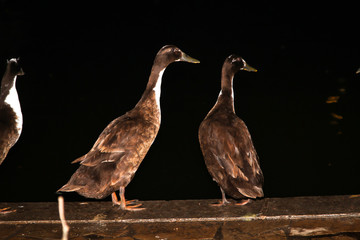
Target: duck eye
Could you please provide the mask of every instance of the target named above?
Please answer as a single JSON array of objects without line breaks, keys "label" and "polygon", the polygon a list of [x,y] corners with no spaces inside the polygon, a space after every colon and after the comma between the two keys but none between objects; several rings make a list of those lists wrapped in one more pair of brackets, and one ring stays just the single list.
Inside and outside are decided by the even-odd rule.
[{"label": "duck eye", "polygon": [[177,58],[181,56],[181,51],[178,49],[173,49],[174,56],[178,57]]}]

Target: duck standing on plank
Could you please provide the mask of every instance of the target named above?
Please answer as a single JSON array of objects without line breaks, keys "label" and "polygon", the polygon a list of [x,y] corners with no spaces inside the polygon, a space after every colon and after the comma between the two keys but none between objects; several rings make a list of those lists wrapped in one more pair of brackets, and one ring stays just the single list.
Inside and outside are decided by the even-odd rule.
[{"label": "duck standing on plank", "polygon": [[19,64],[19,59],[13,58],[8,60],[6,70],[3,76],[1,84],[0,101],[0,164],[4,161],[11,147],[16,143],[20,136],[22,130],[23,120],[20,104],[16,87],[16,82],[17,76],[25,74]]},{"label": "duck standing on plank", "polygon": [[[160,108],[160,93],[162,76],[167,66],[171,63],[181,61],[193,63],[199,63],[199,61],[188,56],[177,47],[171,45],[167,45],[160,49],[155,58],[146,88],[140,100],[132,110],[112,121],[102,132],[92,148],[87,154],[73,161],[73,163],[79,162],[80,166],[72,176],[68,183],[58,190],[68,192],[75,191],[81,195],[90,198],[102,199],[111,194],[113,203],[120,206],[122,210],[143,210],[138,207],[142,204],[130,205],[134,201],[125,201],[125,188],[130,182],[153,142],[159,130],[161,117]],[[120,190],[120,201],[118,200],[115,191]]]},{"label": "duck standing on plank", "polygon": [[213,178],[218,184],[222,193],[222,201],[214,206],[221,206],[229,203],[226,199],[226,194],[236,199],[244,199],[237,205],[245,205],[251,199],[263,197],[263,175],[258,160],[258,156],[256,152],[249,132],[244,122],[235,114],[234,104],[233,80],[235,73],[241,70],[256,72],[256,69],[251,67],[240,57],[236,55],[230,55],[225,61],[222,68],[221,83],[221,90],[216,103],[202,122],[199,128],[199,139],[200,145],[208,171]]}]

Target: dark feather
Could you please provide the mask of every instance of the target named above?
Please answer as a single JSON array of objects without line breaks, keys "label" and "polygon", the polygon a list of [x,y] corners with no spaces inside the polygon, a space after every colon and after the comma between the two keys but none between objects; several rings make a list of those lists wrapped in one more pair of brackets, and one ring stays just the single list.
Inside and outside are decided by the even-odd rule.
[{"label": "dark feather", "polygon": [[[211,116],[204,120],[201,125],[199,131],[199,137],[206,165],[210,173],[214,179],[223,189],[227,194],[235,198],[249,197],[254,198],[263,196],[261,189],[263,182],[263,176],[258,162],[258,158],[251,139],[250,134],[243,121],[234,115],[228,119],[220,119],[215,116]],[[224,117],[229,115],[224,113]]]},{"label": "dark feather", "polygon": [[17,140],[19,136],[18,132],[16,128],[16,116],[12,109],[8,104],[4,105],[0,109],[0,165],[6,157],[10,148],[14,145]]},{"label": "dark feather", "polygon": [[213,178],[224,192],[234,198],[252,198],[263,197],[263,193],[262,189],[263,183],[263,175],[258,160],[258,156],[252,142],[251,136],[244,122],[236,116],[234,109],[234,100],[232,94],[232,83],[234,74],[245,67],[245,61],[235,55],[231,55],[224,63],[222,73],[221,91],[216,103],[202,122],[199,128],[199,139],[200,145],[208,171]]},{"label": "dark feather", "polygon": [[4,161],[10,149],[17,141],[20,135],[21,130],[22,126],[17,126],[18,117],[23,117],[21,116],[17,116],[13,108],[5,101],[9,94],[11,89],[15,87],[15,80],[18,75],[24,75],[23,71],[18,62],[18,60],[12,59],[7,62],[7,66],[1,82],[0,107],[0,164]]}]

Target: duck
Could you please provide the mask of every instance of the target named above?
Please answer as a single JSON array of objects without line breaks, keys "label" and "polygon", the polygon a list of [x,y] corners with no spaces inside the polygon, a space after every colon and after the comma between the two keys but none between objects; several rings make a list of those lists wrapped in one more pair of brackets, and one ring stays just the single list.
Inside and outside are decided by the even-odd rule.
[{"label": "duck", "polygon": [[264,180],[257,153],[254,147],[250,133],[245,123],[235,114],[234,102],[233,79],[235,74],[241,70],[252,72],[258,71],[247,64],[245,60],[236,54],[233,54],[226,58],[222,67],[221,80],[221,89],[216,102],[199,126],[198,136],[201,150],[208,172],[221,189],[222,198],[219,203],[211,204],[214,206],[223,206],[230,203],[226,198],[227,195],[235,199],[240,199],[240,202],[234,203],[237,205],[245,205],[252,199],[260,198],[264,196],[263,189],[262,190]]},{"label": "duck", "polygon": [[[125,188],[129,184],[155,139],[159,130],[161,121],[160,98],[162,76],[167,66],[172,63],[181,61],[192,63],[201,63],[197,60],[186,54],[177,47],[173,45],[166,45],[160,49],[155,57],[148,82],[146,88],[139,101],[134,108],[111,122],[102,132],[89,152],[71,163],[80,163],[80,166],[65,185],[57,191],[60,192],[70,192],[74,191],[83,196],[88,198],[103,199],[111,194],[113,204],[121,207],[119,209],[131,211],[144,210],[139,207],[143,204],[135,204],[136,200],[125,201]],[[115,192],[119,190],[120,201]]]},{"label": "duck", "polygon": [[18,94],[16,88],[16,84],[17,76],[25,75],[19,63],[19,58],[12,58],[9,60],[7,60],[7,64],[5,72],[3,76],[1,84],[0,99],[0,166],[5,159],[9,151],[14,145],[18,140],[21,134],[23,125],[23,117],[19,100]]}]

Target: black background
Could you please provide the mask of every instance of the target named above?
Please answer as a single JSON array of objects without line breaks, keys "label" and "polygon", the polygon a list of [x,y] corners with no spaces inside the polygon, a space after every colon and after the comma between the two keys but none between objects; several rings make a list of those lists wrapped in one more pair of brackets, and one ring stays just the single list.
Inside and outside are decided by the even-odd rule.
[{"label": "black background", "polygon": [[[240,72],[234,78],[235,106],[238,116],[246,122],[259,155],[265,178],[264,190],[267,197],[280,197],[308,195],[359,194],[358,172],[360,167],[358,154],[360,117],[359,110],[360,77],[355,74],[360,64],[359,24],[357,6],[341,2],[314,5],[303,1],[283,4],[266,1],[195,1],[186,3],[182,1],[147,1],[117,2],[103,1],[78,3],[63,1],[15,1],[1,0],[0,5],[0,73],[4,72],[7,58],[20,57],[26,75],[18,78],[17,87],[24,117],[23,133],[0,168],[0,201],[57,201],[55,191],[68,181],[77,166],[69,162],[88,152],[99,135],[109,122],[134,107],[145,88],[154,57],[163,45],[174,44],[191,56],[200,60],[202,64],[176,63],[169,65],[163,76],[161,101],[162,123],[158,136],[126,191],[126,197],[142,200],[220,198],[220,191],[209,175],[204,164],[197,139],[198,126],[215,102],[220,90],[220,73],[224,58],[233,53],[239,54],[252,66],[258,69],[257,73]],[[86,200],[75,193],[66,193],[65,199],[81,201]],[[328,96],[341,96],[338,103],[326,104]]]}]

